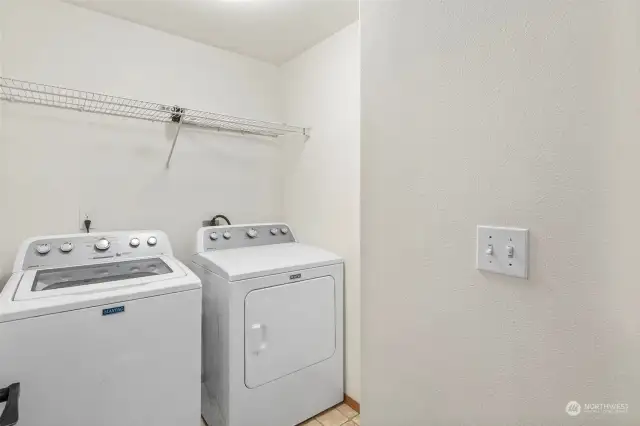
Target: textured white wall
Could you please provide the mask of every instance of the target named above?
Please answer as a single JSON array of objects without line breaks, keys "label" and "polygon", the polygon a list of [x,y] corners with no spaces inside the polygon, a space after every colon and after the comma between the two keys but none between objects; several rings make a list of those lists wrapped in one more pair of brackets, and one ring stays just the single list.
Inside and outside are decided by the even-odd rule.
[{"label": "textured white wall", "polygon": [[300,143],[287,145],[285,158],[287,174],[285,180],[285,217],[301,241],[331,250],[342,256],[346,261],[345,302],[346,393],[356,400],[360,399],[360,211],[360,134],[359,121],[360,107],[359,86],[360,80],[358,22],[349,26],[282,66],[281,73],[285,120],[312,127],[312,136],[306,144]]},{"label": "textured white wall", "polygon": [[[19,243],[26,237],[45,234],[74,232],[78,230],[78,208],[94,211],[94,223],[97,229],[161,228],[168,233],[179,257],[184,260],[193,252],[195,233],[203,220],[217,212],[224,212],[237,223],[282,220],[283,185],[279,160],[280,143],[259,141],[248,137],[225,136],[213,131],[182,129],[170,170],[163,169],[173,133],[173,126],[30,106],[3,103],[0,137],[0,226],[1,232],[0,267],[7,275]],[[280,121],[279,71],[277,67],[63,3],[50,1],[3,0],[0,4],[3,26],[3,76],[10,77],[219,112],[260,119]]]},{"label": "textured white wall", "polygon": [[[638,309],[637,248],[638,188],[640,69],[639,5],[633,0],[596,1],[454,0],[443,2],[401,0],[361,2],[362,78],[362,242],[363,419],[366,426],[443,425],[636,425],[640,423],[640,314]],[[531,267],[528,281],[475,271],[475,228],[477,224],[511,225],[531,228]],[[571,399],[583,403],[628,403],[629,414],[582,414],[574,420],[564,412]]]}]

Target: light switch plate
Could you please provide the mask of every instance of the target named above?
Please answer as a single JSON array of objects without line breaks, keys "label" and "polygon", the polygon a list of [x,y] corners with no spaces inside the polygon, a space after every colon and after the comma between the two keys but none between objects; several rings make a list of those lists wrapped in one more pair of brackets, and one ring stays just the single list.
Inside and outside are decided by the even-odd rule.
[{"label": "light switch plate", "polygon": [[[477,269],[491,272],[523,278],[528,278],[529,254],[528,229],[485,226],[477,226]],[[509,247],[513,247],[513,257],[509,257]]]}]

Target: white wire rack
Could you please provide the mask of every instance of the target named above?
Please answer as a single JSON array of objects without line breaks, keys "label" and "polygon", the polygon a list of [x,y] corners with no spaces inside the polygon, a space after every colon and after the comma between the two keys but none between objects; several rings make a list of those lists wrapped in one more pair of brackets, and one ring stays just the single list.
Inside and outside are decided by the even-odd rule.
[{"label": "white wire rack", "polygon": [[275,138],[289,134],[298,135],[308,138],[308,128],[292,126],[285,124],[262,121],[209,112],[194,110],[182,107],[143,101],[97,93],[66,88],[8,78],[0,76],[0,99],[7,101],[47,106],[65,109],[166,123],[177,123],[177,129],[166,165],[169,165],[181,126],[188,125],[211,129],[218,131],[270,137]]}]

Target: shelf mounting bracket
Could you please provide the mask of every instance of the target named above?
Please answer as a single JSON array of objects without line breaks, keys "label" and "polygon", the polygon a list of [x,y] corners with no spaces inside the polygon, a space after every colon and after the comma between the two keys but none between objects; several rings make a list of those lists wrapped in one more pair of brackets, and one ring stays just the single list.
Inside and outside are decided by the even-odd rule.
[{"label": "shelf mounting bracket", "polygon": [[184,109],[176,106],[172,108],[172,112],[175,112],[172,115],[171,120],[177,124],[176,132],[173,139],[171,148],[166,164],[166,168],[169,169],[170,164],[181,128],[183,120]]}]

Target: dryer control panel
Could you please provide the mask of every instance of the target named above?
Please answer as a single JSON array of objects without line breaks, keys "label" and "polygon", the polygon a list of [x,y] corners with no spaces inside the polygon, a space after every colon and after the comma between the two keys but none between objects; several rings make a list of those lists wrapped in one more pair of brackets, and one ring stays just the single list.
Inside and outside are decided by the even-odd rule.
[{"label": "dryer control panel", "polygon": [[164,255],[172,255],[172,249],[167,235],[161,231],[114,231],[115,232],[81,234],[59,235],[33,238],[24,242],[19,253],[14,266],[14,271],[25,270],[32,268],[54,267],[84,264],[89,264],[107,259],[122,260],[130,258]]},{"label": "dryer control panel", "polygon": [[296,242],[294,235],[288,225],[280,223],[276,224],[259,224],[241,225],[213,226],[201,228],[198,233],[197,239],[197,252],[256,246]]}]

